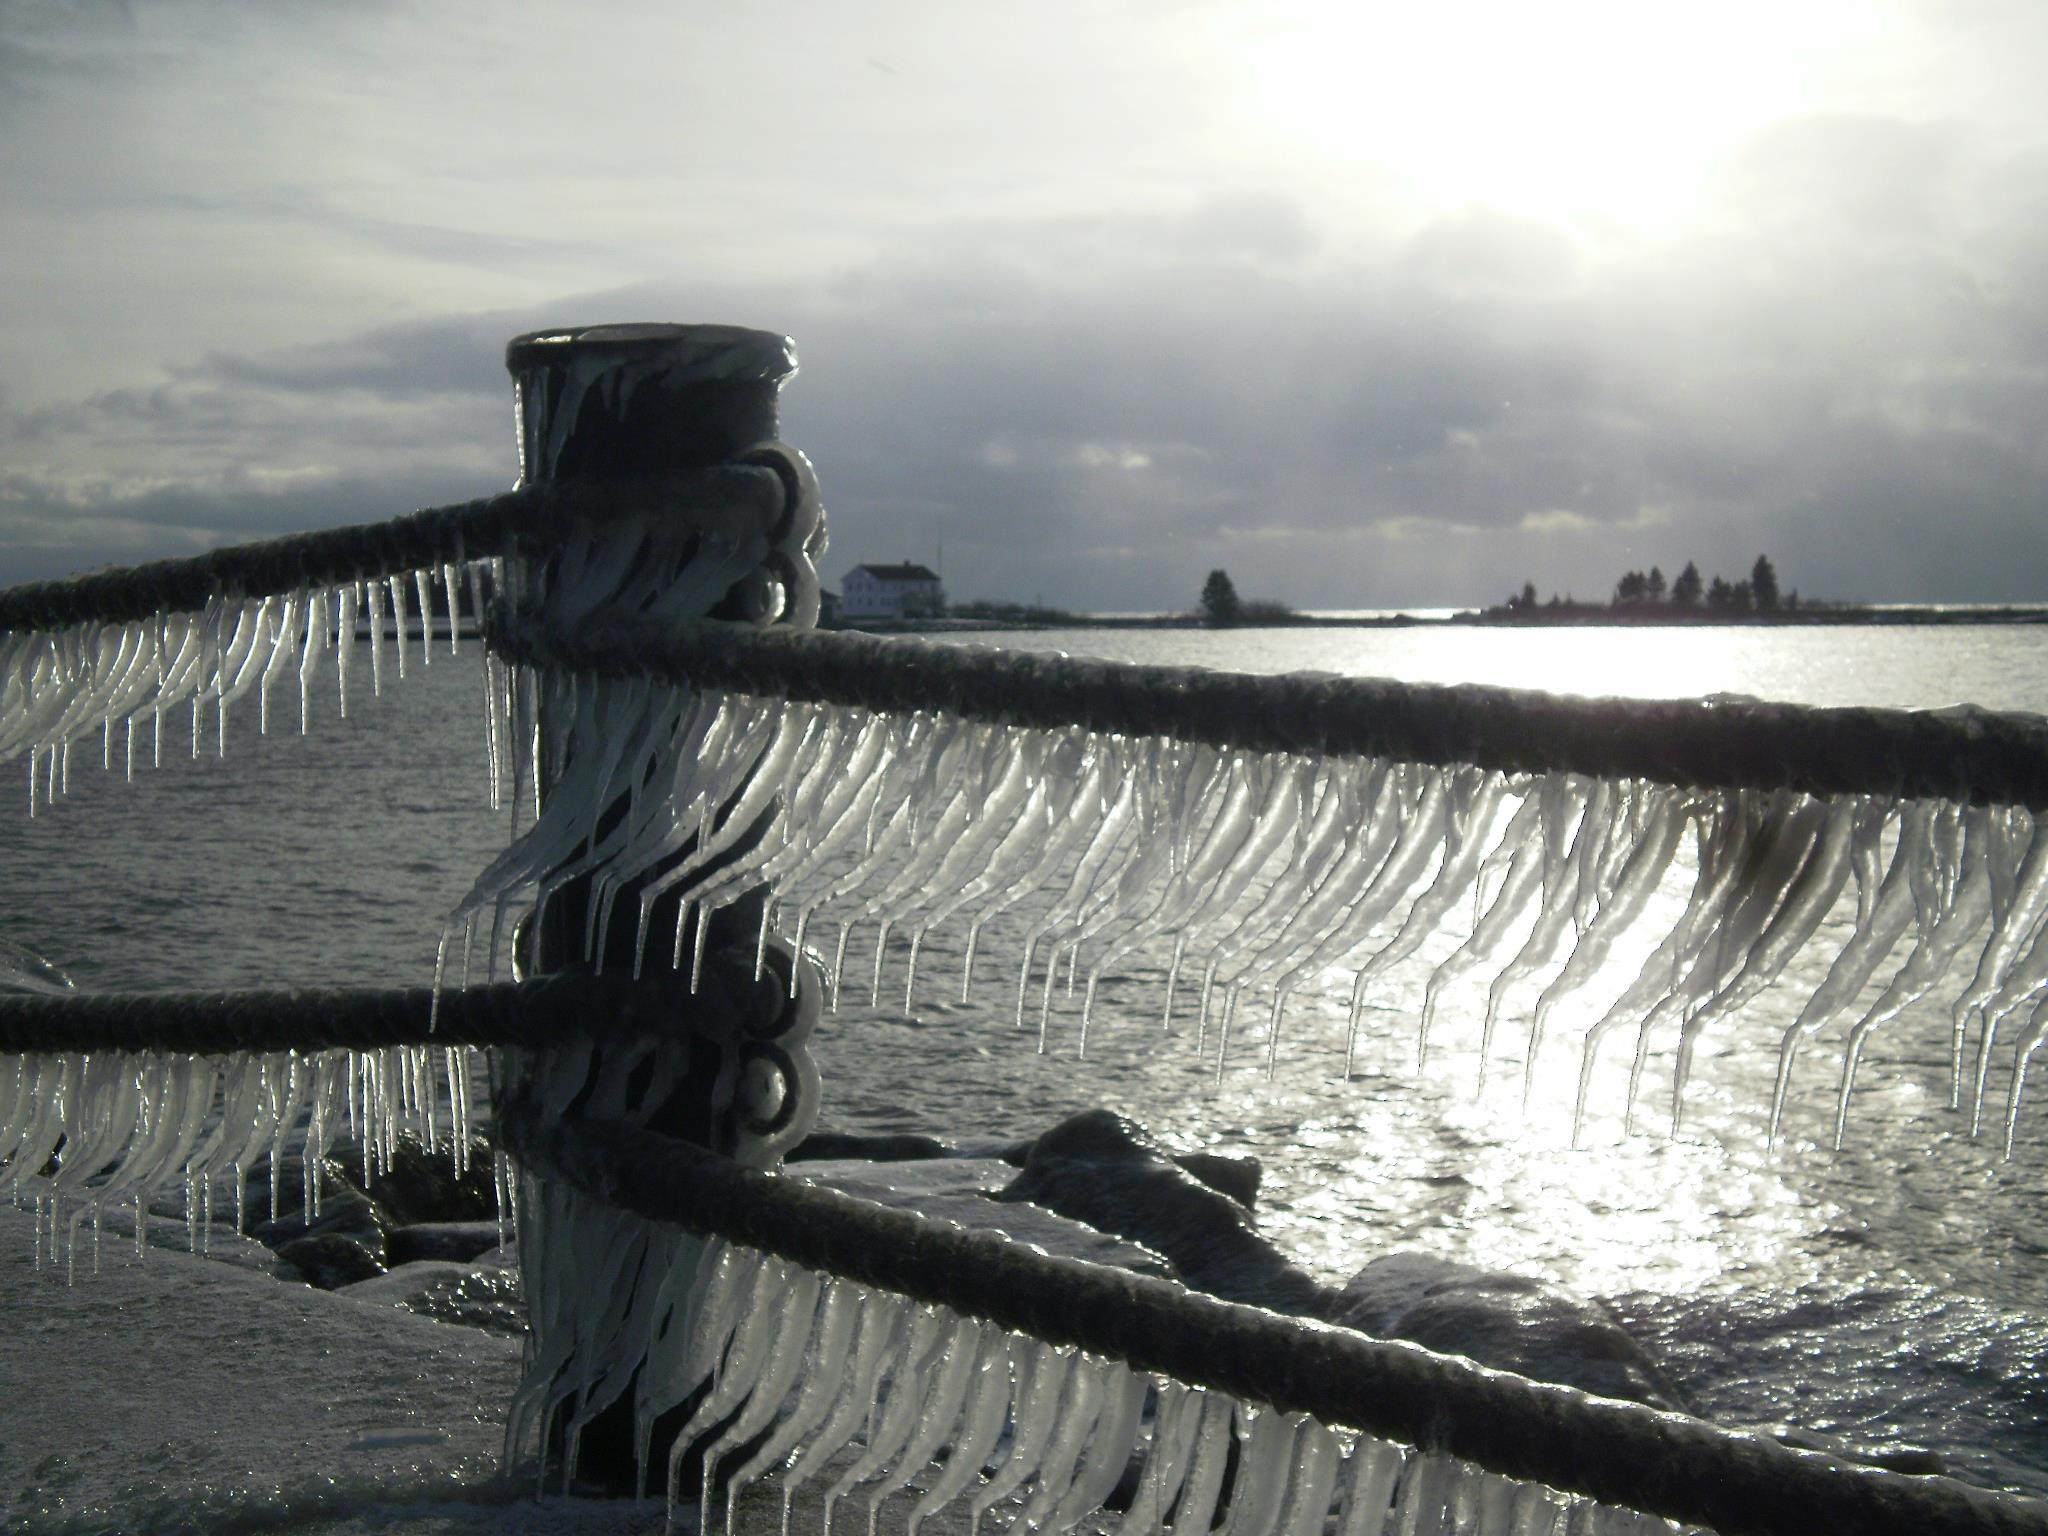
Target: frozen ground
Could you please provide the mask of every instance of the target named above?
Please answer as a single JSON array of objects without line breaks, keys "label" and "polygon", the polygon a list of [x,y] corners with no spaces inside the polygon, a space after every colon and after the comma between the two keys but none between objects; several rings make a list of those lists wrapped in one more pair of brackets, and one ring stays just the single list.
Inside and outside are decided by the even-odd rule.
[{"label": "frozen ground", "polygon": [[[75,1285],[59,1270],[33,1267],[30,1215],[0,1202],[0,1530],[25,1536],[255,1536],[654,1536],[664,1528],[660,1503],[545,1499],[498,1479],[503,1413],[518,1377],[520,1341],[435,1321],[402,1309],[273,1279],[269,1251],[216,1229],[207,1258],[154,1246],[138,1265],[131,1237],[105,1236],[99,1275],[90,1274],[90,1232],[82,1237]],[[758,1491],[742,1503],[736,1536],[778,1536],[779,1501]],[[792,1531],[818,1530],[817,1492],[799,1501]],[[965,1522],[934,1518],[931,1536],[956,1536]],[[183,1242],[183,1224],[156,1225],[158,1241]]]},{"label": "frozen ground", "polygon": [[520,1343],[272,1278],[268,1250],[217,1231],[208,1259],[155,1248],[138,1264],[131,1239],[105,1237],[99,1275],[90,1275],[90,1233],[81,1240],[77,1283],[68,1285],[61,1270],[33,1267],[29,1214],[0,1206],[0,1503],[11,1531],[131,1531],[274,1529],[289,1511],[331,1509],[358,1499],[439,1499],[488,1491],[499,1457],[502,1411],[518,1372]]}]

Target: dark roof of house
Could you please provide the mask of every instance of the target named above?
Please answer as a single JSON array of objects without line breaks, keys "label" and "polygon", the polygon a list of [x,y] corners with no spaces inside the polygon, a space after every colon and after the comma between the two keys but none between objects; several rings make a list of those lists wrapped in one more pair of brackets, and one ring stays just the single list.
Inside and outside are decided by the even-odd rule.
[{"label": "dark roof of house", "polygon": [[902,582],[913,581],[925,581],[936,582],[941,579],[937,574],[921,564],[915,562],[889,565],[865,564],[854,568],[878,579]]}]

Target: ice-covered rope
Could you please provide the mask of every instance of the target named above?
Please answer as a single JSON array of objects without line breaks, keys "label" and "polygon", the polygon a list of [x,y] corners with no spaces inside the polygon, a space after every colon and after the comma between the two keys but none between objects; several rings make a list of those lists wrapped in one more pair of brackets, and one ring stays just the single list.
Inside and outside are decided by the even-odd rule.
[{"label": "ice-covered rope", "polygon": [[[660,1276],[710,1276],[695,1286],[621,1274],[606,1316],[583,1309],[536,1317],[535,1354],[606,1362],[585,1388],[608,1402],[630,1389],[643,1426],[672,1407],[691,1406],[668,1470],[671,1499],[684,1452],[703,1451],[704,1532],[714,1531],[713,1476],[729,1478],[726,1520],[742,1487],[780,1467],[784,1500],[851,1448],[862,1454],[833,1481],[825,1504],[860,1495],[872,1533],[884,1498],[913,1485],[920,1491],[906,1528],[965,1498],[975,1518],[1002,1505],[1021,1528],[1058,1534],[1096,1515],[1133,1465],[1140,1473],[1121,1530],[1224,1531],[1269,1536],[1451,1529],[1474,1533],[1670,1531],[1669,1521],[1735,1534],[2048,1532],[2041,1506],[1938,1479],[1884,1473],[1689,1419],[1510,1376],[1409,1345],[1209,1298],[1170,1282],[1048,1255],[1025,1245],[749,1169],[627,1124],[551,1115],[517,1104],[501,1117],[500,1133],[519,1161],[548,1178],[529,1198],[561,1202],[557,1232],[580,1241],[583,1261],[627,1248],[628,1221],[671,1225]],[[530,1392],[513,1418],[514,1450],[543,1414]],[[1234,1492],[1223,1490],[1224,1462],[1235,1452]]]},{"label": "ice-covered rope", "polygon": [[[0,1182],[38,1206],[38,1255],[73,1252],[79,1223],[125,1203],[144,1204],[164,1187],[183,1183],[195,1227],[217,1181],[232,1176],[238,1227],[249,1170],[267,1157],[274,1172],[289,1151],[312,1170],[343,1121],[362,1144],[366,1178],[387,1167],[401,1133],[448,1144],[459,1174],[469,1157],[470,1088],[481,1072],[474,1048],[493,1045],[586,1063],[597,1040],[605,1042],[618,1070],[654,1082],[689,1060],[692,1044],[740,1036],[754,1041],[731,1057],[742,1074],[757,1063],[769,1070],[772,1114],[756,1114],[740,1103],[742,1141],[799,1137],[815,1115],[816,1081],[790,1030],[800,1015],[784,971],[757,977],[748,955],[711,967],[694,993],[675,982],[565,975],[434,995],[430,989],[340,989],[140,994],[0,994]],[[307,1170],[307,1209],[319,1209],[314,1174]],[[745,1092],[737,1081],[722,1096],[728,1105]]]},{"label": "ice-covered rope", "polygon": [[579,628],[518,618],[492,629],[493,647],[508,661],[889,713],[927,711],[992,724],[1169,738],[1250,752],[1316,752],[1525,773],[1566,772],[1605,779],[1642,779],[1689,788],[1769,788],[1819,795],[1861,794],[2048,810],[2048,717],[1964,707],[1919,711],[1864,707],[1823,708],[1724,696],[1693,700],[1592,699],[1480,685],[1432,685],[1314,673],[1266,675],[1147,665],[850,633],[755,632],[728,625],[672,625],[607,615]]},{"label": "ice-covered rope", "polygon": [[254,598],[351,584],[523,551],[530,553],[559,541],[573,524],[669,510],[679,505],[734,509],[771,522],[783,503],[783,481],[770,466],[729,465],[641,481],[551,481],[374,523],[302,533],[187,557],[0,589],[0,631],[49,630],[84,624],[120,624],[204,609],[217,598]]},{"label": "ice-covered rope", "polygon": [[[1423,1053],[1453,988],[1482,989],[1480,1064],[1518,1047],[1526,1094],[1545,1045],[1576,1031],[1577,1119],[1583,1124],[1603,1047],[1622,1052],[1633,1110],[1654,1048],[1675,1047],[1670,1114],[1680,1118],[1699,1042],[1770,993],[1795,1005],[1781,1033],[1773,1135],[1801,1052],[1831,1027],[1842,1045],[1833,1132],[1840,1141],[1860,1061],[1874,1035],[1911,1010],[1948,1017],[1954,1101],[1983,1115],[1998,1046],[2010,1046],[2004,1121],[2009,1151],[2029,1061],[2048,1034],[2048,829],[2033,809],[2048,765],[2040,719],[1976,712],[1822,711],[1750,704],[1646,705],[1330,679],[1244,677],[855,639],[615,626],[566,639],[517,626],[496,637],[522,671],[501,734],[525,742],[543,712],[591,746],[547,768],[561,786],[536,825],[490,868],[455,913],[449,936],[495,934],[514,906],[585,870],[598,881],[585,947],[603,953],[609,929],[632,924],[638,965],[690,969],[711,916],[761,884],[794,942],[827,937],[835,995],[856,933],[874,934],[870,996],[879,999],[892,933],[909,939],[902,994],[909,1007],[924,935],[946,922],[964,929],[963,997],[985,932],[1009,931],[1017,1021],[1049,1035],[1062,962],[1084,1050],[1100,979],[1149,961],[1163,972],[1165,1019],[1184,1007],[1222,1069],[1241,1012],[1276,1062],[1290,1001],[1337,972],[1350,976],[1347,1070],[1365,1030],[1408,1030]],[[1403,976],[1427,976],[1419,1008],[1398,1015],[1380,1001]],[[1702,742],[1703,771],[1650,727],[1660,721]],[[674,928],[655,933],[649,919],[664,895],[681,901]],[[1724,719],[1734,744],[1707,751]],[[1825,964],[1794,966],[1811,944]]]},{"label": "ice-covered rope", "polygon": [[[476,1046],[510,1047],[529,1076],[574,1083],[601,1053],[612,1081],[635,1083],[638,1103],[657,1106],[681,1094],[715,1144],[744,1156],[774,1156],[805,1133],[815,1120],[818,1083],[804,1046],[817,1015],[816,987],[797,988],[785,953],[719,955],[693,991],[670,979],[639,983],[574,974],[441,994],[419,989],[97,995],[0,993],[0,1181],[37,1204],[38,1255],[74,1252],[79,1223],[131,1199],[139,1207],[164,1187],[182,1182],[195,1234],[217,1180],[233,1175],[237,1214],[250,1167],[301,1150],[303,1167],[314,1168],[342,1120],[361,1144],[366,1178],[387,1167],[402,1133],[436,1145],[446,1133],[458,1173],[468,1161]],[[314,1175],[306,1172],[308,1208],[318,1211]]]},{"label": "ice-covered rope", "polygon": [[747,1000],[734,996],[723,973],[713,972],[695,992],[663,977],[636,984],[621,977],[561,975],[435,993],[431,988],[314,988],[127,993],[0,993],[0,1054],[59,1052],[166,1052],[195,1054],[376,1049],[395,1045],[536,1047],[579,1034],[611,1035],[687,1031],[700,1021],[744,1012]]},{"label": "ice-covered rope", "polygon": [[814,622],[819,600],[815,561],[825,547],[822,509],[808,460],[780,443],[761,443],[729,465],[639,481],[553,482],[382,523],[242,546],[197,557],[0,591],[0,761],[27,754],[31,810],[67,787],[74,743],[96,732],[102,767],[133,773],[138,750],[156,764],[187,705],[191,753],[198,756],[206,736],[224,754],[230,706],[254,693],[259,729],[268,732],[272,692],[296,687],[300,730],[308,728],[314,685],[331,667],[345,717],[355,641],[367,629],[371,687],[381,693],[388,631],[401,678],[415,631],[421,663],[431,662],[436,623],[453,651],[466,621],[479,622],[487,604],[545,595],[566,621],[597,611],[694,618],[710,611],[751,623]]}]

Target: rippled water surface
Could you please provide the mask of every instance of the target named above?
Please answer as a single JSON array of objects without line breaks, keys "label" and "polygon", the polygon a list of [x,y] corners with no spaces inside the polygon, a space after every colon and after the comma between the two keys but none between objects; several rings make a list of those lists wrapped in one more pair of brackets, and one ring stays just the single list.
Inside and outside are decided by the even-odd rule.
[{"label": "rippled water surface", "polygon": [[[1664,1356],[1703,1412],[1727,1422],[1795,1421],[1865,1442],[1935,1444],[1979,1479],[2048,1492],[2048,1136],[2040,1113],[2025,1118],[2013,1163],[1948,1112],[1946,1019],[1922,1018],[1890,1038],[1865,1070],[1842,1155],[1828,1151],[1834,1036],[1796,1082],[1786,1145],[1767,1153],[1762,1128],[1782,1019],[1761,1008],[1708,1043],[1685,1135],[1620,1121],[1621,1062],[1599,1084],[1588,1147],[1569,1148],[1570,1067],[1543,1059],[1526,1107],[1517,1057],[1476,1093],[1478,982],[1448,996],[1427,1072],[1417,1072],[1413,1025],[1428,957],[1377,998],[1358,1074],[1342,1080],[1345,975],[1291,1003],[1275,1047],[1262,1008],[1239,1020],[1228,1050],[1194,1025],[1185,991],[1169,1036],[1160,968],[1148,963],[1104,978],[1085,1060],[1076,1059],[1079,1007],[1055,984],[1038,1053],[1040,974],[1017,1028],[1017,930],[984,933],[975,992],[960,1001],[958,934],[925,939],[916,989],[905,1007],[905,952],[892,945],[873,996],[873,932],[853,936],[844,1005],[823,1043],[828,1120],[843,1127],[1028,1136],[1068,1111],[1104,1103],[1131,1113],[1177,1144],[1256,1154],[1267,1166],[1264,1227],[1291,1254],[1333,1282],[1397,1246],[1541,1276],[1606,1300]],[[423,982],[430,977],[439,920],[506,837],[508,818],[487,809],[478,663],[468,649],[337,717],[332,695],[315,700],[313,732],[256,737],[253,719],[231,721],[225,761],[208,726],[195,759],[186,723],[167,733],[162,768],[102,772],[97,749],[73,753],[70,797],[28,819],[25,787],[0,807],[0,866],[24,883],[0,903],[0,934],[34,946],[91,987]],[[1642,696],[1738,693],[1819,703],[2048,707],[2048,630],[2014,627],[1934,629],[1070,631],[998,637],[1005,643],[1263,671],[1299,668]]]}]

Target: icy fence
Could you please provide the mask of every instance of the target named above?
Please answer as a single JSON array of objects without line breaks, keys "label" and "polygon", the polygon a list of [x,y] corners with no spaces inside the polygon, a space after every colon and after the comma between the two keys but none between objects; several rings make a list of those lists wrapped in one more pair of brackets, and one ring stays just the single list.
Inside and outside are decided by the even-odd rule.
[{"label": "icy fence", "polygon": [[[1078,1527],[1267,1536],[1449,1536],[1585,1536],[1707,1528],[1724,1533],[2041,1532],[2048,1522],[2035,1506],[1937,1478],[1904,1478],[1692,1420],[1513,1377],[1408,1345],[1204,1297],[1174,1283],[1075,1261],[735,1164],[628,1124],[538,1113],[530,1105],[500,1120],[521,1163],[550,1177],[526,1196],[559,1207],[548,1228],[562,1249],[529,1254],[532,1265],[596,1262],[611,1279],[608,1307],[536,1316],[535,1363],[507,1430],[514,1453],[562,1415],[569,1445],[599,1409],[629,1394],[642,1425],[677,1407],[689,1414],[664,1472],[669,1500],[697,1493],[711,1532],[716,1482],[725,1479],[727,1531],[740,1492],[777,1470],[785,1516],[798,1489],[829,1475],[825,1509],[858,1497],[872,1533],[886,1499],[914,1488],[904,1530],[965,1501],[974,1529],[993,1512],[1014,1528],[1057,1534]],[[698,1487],[679,1486],[686,1451],[702,1455]],[[644,1432],[638,1448],[643,1486],[652,1474]],[[601,1362],[564,1382],[565,1361]],[[709,1274],[692,1289],[672,1277]]]},{"label": "icy fence", "polygon": [[[610,925],[633,923],[635,964],[695,969],[711,915],[762,885],[798,948],[829,921],[835,997],[857,929],[875,934],[869,995],[879,997],[890,934],[908,934],[907,1007],[925,934],[947,921],[965,928],[964,998],[984,926],[1011,909],[1028,916],[1016,964],[1014,1019],[1049,1038],[1058,970],[1084,978],[1075,1037],[1085,1051],[1099,980],[1149,957],[1165,971],[1165,1023],[1188,988],[1198,1049],[1213,1041],[1220,1074],[1240,1015],[1257,1002],[1269,1067],[1283,1047],[1290,998],[1336,968],[1351,972],[1346,1069],[1364,1029],[1391,1027],[1375,994],[1446,929],[1464,942],[1431,960],[1420,1017],[1392,1019],[1425,1055],[1446,992],[1484,981],[1481,1074],[1504,1022],[1519,1024],[1525,1092],[1554,1023],[1578,1029],[1577,1121],[1583,1123],[1601,1047],[1622,1041],[1632,1115],[1654,1044],[1676,1042],[1668,1112],[1678,1126],[1699,1041],[1778,985],[1798,1006],[1780,1044],[1772,1135],[1802,1046],[1844,1024],[1834,1135],[1841,1140],[1860,1061],[1874,1034],[1916,1006],[1944,1008],[1951,1023],[1952,1098],[1982,1116],[2002,1030],[2013,1037],[2003,1116],[2009,1152],[2028,1066],[2048,1029],[2048,722],[1980,711],[1823,710],[1740,701],[1650,704],[1322,677],[1253,677],[844,636],[754,634],[713,626],[509,624],[491,632],[498,653],[524,668],[500,733],[522,742],[545,711],[607,748],[558,765],[567,786],[454,914],[465,946],[571,870],[597,872],[585,952],[602,955]],[[655,900],[680,900],[672,931],[649,931]],[[1798,980],[1792,962],[1811,945],[1825,962]]]},{"label": "icy fence", "polygon": [[[2040,721],[2001,716],[1607,704],[1312,678],[1256,679],[744,630],[813,621],[824,520],[808,465],[748,413],[711,402],[694,372],[670,402],[704,407],[737,464],[634,478],[660,456],[604,423],[665,390],[667,327],[515,342],[523,490],[417,517],[0,594],[0,758],[27,756],[32,800],[62,791],[73,743],[98,731],[103,765],[161,751],[167,711],[190,707],[193,752],[239,700],[297,681],[301,710],[331,658],[346,710],[349,643],[368,625],[372,687],[382,683],[384,639],[487,611],[491,781],[539,816],[454,915],[435,993],[0,1001],[0,1161],[39,1201],[38,1244],[55,1258],[108,1202],[184,1179],[191,1214],[306,1121],[311,1164],[346,1115],[375,1161],[402,1123],[431,1134],[468,1117],[465,1039],[499,1045],[507,1140],[527,1164],[522,1214],[536,1348],[507,1435],[565,1470],[606,1408],[629,1403],[645,1437],[666,1408],[694,1414],[681,1454],[710,1434],[711,1471],[808,1479],[851,1450],[829,1501],[921,1489],[911,1526],[958,1501],[1053,1531],[1103,1519],[1127,1468],[1143,1469],[1121,1527],[1235,1535],[1666,1530],[1670,1519],[1739,1530],[2042,1530],[2033,1506],[1870,1471],[1034,1253],[831,1197],[736,1165],[774,1160],[815,1094],[800,1046],[819,1004],[767,940],[778,915],[798,944],[830,924],[835,994],[854,933],[872,930],[877,995],[891,932],[909,934],[908,1002],[922,936],[949,921],[966,927],[964,987],[984,926],[1024,923],[1013,1014],[1048,1037],[1062,960],[1086,1031],[1098,980],[1153,955],[1222,1068],[1239,1015],[1265,1014],[1270,1063],[1293,995],[1331,969],[1351,972],[1350,1043],[1392,1017],[1379,998],[1404,964],[1431,964],[1418,1050],[1452,986],[1486,981],[1485,1034],[1526,1023],[1525,1073],[1547,1029],[1580,1028],[1581,1110],[1602,1039],[1634,1036],[1632,1099],[1655,1040],[1677,1034],[1676,1115],[1692,1049],[1816,944],[1834,949],[1783,1041],[1780,1094],[1802,1041],[1848,1020],[1841,1105],[1870,1034],[1925,1001],[1949,1011],[1956,1087],[1981,1105],[2000,1033],[2014,1048],[2007,1127],[2042,1029],[2048,750]],[[615,972],[506,989],[467,985],[476,946],[497,966],[516,910],[531,913],[522,958],[587,956]],[[731,1159],[617,1125],[571,1121],[658,1101]],[[793,362],[778,341],[724,356],[709,354],[759,403]],[[713,917],[768,890],[751,956],[706,947]],[[1816,938],[1838,903],[1854,905],[1846,937]],[[791,1005],[758,1012],[762,977]]]}]

